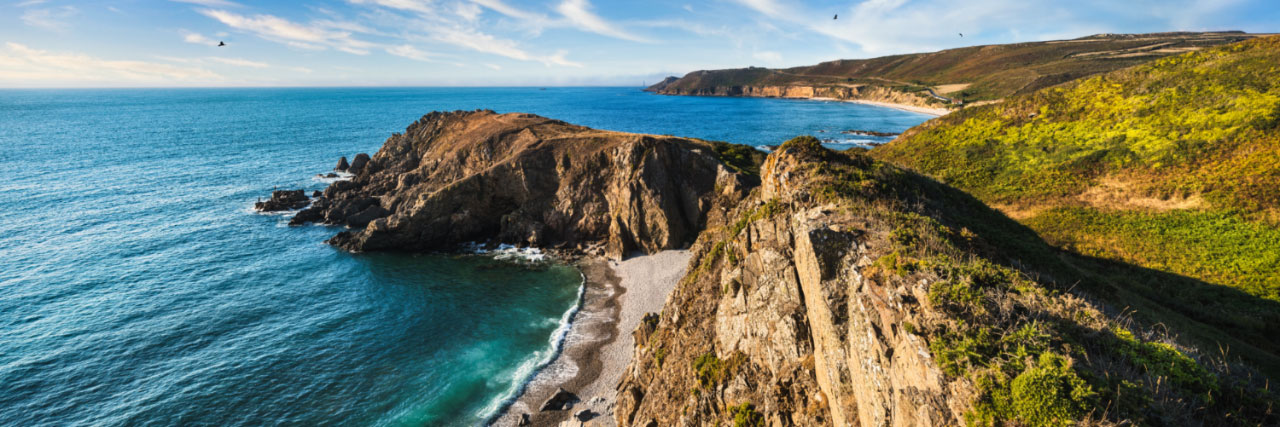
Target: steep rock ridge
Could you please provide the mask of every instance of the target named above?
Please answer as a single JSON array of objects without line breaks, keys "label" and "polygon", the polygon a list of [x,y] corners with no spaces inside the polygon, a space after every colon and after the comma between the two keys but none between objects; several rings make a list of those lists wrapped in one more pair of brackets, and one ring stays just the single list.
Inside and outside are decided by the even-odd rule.
[{"label": "steep rock ridge", "polygon": [[1275,402],[1253,371],[1236,364],[1225,370],[1165,335],[1157,334],[1104,312],[1098,304],[1062,291],[1079,278],[1059,275],[1058,255],[1032,233],[958,191],[861,155],[828,151],[811,138],[797,138],[770,155],[761,168],[762,185],[724,217],[712,220],[695,245],[689,271],[662,309],[637,329],[635,353],[620,385],[615,417],[619,425],[837,425],[890,426],[943,425],[1054,425],[1085,420],[1214,424],[1233,417],[1265,423],[1276,421],[1268,408]]},{"label": "steep rock ridge", "polygon": [[682,247],[692,242],[718,198],[730,199],[751,185],[750,179],[725,167],[717,157],[713,143],[688,139],[599,131],[529,114],[498,114],[488,110],[471,112],[431,113],[407,128],[406,133],[393,135],[368,162],[358,156],[351,164],[352,180],[334,182],[312,206],[296,215],[292,223],[321,222],[352,227],[331,239],[330,243],[352,251],[421,251],[446,249],[468,241],[495,241],[553,247],[576,247],[605,242],[608,255],[616,258],[636,250],[649,253],[664,249]]}]

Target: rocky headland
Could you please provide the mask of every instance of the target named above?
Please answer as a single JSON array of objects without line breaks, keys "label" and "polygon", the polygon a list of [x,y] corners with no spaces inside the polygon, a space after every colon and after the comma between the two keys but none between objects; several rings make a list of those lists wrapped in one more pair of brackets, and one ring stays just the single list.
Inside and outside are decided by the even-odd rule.
[{"label": "rocky headland", "polygon": [[712,208],[734,200],[749,186],[751,179],[720,162],[714,143],[674,137],[630,134],[595,130],[529,114],[498,114],[490,111],[431,113],[388,140],[372,158],[356,156],[347,171],[354,177],[333,183],[310,207],[296,215],[291,224],[313,222],[351,226],[329,242],[352,251],[418,251],[447,250],[467,242],[497,242],[553,248],[580,249],[599,245],[609,257],[617,259],[634,251],[646,253],[684,247],[693,242]]},{"label": "rocky headland", "polygon": [[[1054,250],[1032,232],[963,192],[856,152],[833,152],[812,137],[794,138],[767,156],[751,148],[674,137],[599,131],[533,115],[478,112],[431,113],[393,137],[348,180],[335,182],[292,220],[349,226],[328,242],[351,251],[447,251],[467,242],[508,243],[553,248],[580,255],[588,286],[572,331],[583,338],[569,341],[547,373],[563,367],[569,374],[531,383],[498,424],[691,425],[1058,425],[1077,422],[1201,424],[1227,418],[1274,422],[1262,375],[1244,365],[1214,359],[1182,344],[1171,331],[1152,329],[1118,311],[1104,299],[1077,291],[1077,285],[1093,281],[1091,260]],[[605,262],[687,247],[689,252],[659,263]]]}]

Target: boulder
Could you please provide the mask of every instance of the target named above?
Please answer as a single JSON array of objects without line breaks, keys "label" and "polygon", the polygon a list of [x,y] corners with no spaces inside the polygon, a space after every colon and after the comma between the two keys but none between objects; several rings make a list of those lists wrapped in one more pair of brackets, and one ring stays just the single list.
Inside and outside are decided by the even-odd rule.
[{"label": "boulder", "polygon": [[556,392],[541,405],[540,411],[553,411],[566,410],[572,408],[573,405],[579,401],[578,397],[572,393],[567,391],[562,388],[558,388]]},{"label": "boulder", "polygon": [[596,417],[598,415],[589,409],[582,409],[574,414],[574,419],[575,419],[581,422],[584,422]]},{"label": "boulder", "polygon": [[531,424],[530,416],[526,413],[521,413],[518,418],[517,426],[527,426]]},{"label": "boulder", "polygon": [[370,160],[370,155],[363,153],[359,153],[353,158],[351,163],[347,171],[353,174],[359,174],[363,170]]},{"label": "boulder", "polygon": [[344,172],[348,170],[350,166],[346,157],[344,156],[340,158],[340,159],[335,169],[337,171]]}]

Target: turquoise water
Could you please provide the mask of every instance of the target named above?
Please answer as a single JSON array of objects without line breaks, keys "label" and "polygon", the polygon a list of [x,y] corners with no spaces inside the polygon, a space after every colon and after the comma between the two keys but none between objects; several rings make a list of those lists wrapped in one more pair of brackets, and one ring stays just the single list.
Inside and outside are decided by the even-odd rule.
[{"label": "turquoise water", "polygon": [[322,189],[325,184],[309,177],[332,168],[339,156],[375,152],[385,138],[429,111],[485,108],[536,113],[583,125],[614,130],[681,135],[756,144],[775,144],[798,134],[853,139],[834,130],[901,131],[928,118],[917,114],[845,103],[725,98],[669,97],[645,94],[631,88],[468,88],[458,89],[380,89],[0,90],[0,163],[7,171],[0,185],[0,425],[278,424],[401,425],[475,425],[493,412],[552,351],[555,335],[578,298],[580,274],[571,267],[514,263],[480,256],[348,254],[321,244],[338,229],[316,226],[287,228],[287,216],[254,214],[250,206],[274,187]]}]

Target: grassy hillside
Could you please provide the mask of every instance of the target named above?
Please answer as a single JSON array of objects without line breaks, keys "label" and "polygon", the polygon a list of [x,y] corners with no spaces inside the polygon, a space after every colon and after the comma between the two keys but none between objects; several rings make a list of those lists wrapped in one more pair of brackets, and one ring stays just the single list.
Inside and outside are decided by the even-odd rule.
[{"label": "grassy hillside", "polygon": [[968,109],[926,123],[886,146],[872,150],[872,155],[928,174],[977,196],[1037,231],[1047,242],[1080,254],[1171,274],[1149,276],[1090,268],[1092,275],[1116,278],[1117,291],[1152,301],[1147,310],[1175,312],[1204,326],[1202,338],[1210,344],[1215,333],[1238,336],[1272,354],[1271,338],[1280,328],[1276,302],[1280,300],[1280,122],[1280,37],[1267,37],[1158,60],[1151,63],[1012,98],[997,104]]},{"label": "grassy hillside", "polygon": [[904,92],[925,93],[926,88],[933,88],[943,96],[968,102],[1003,98],[1011,95],[1028,92],[1087,76],[1110,71],[1193,50],[1245,40],[1254,36],[1241,33],[1162,33],[1127,35],[1100,35],[1070,40],[967,47],[930,53],[899,55],[859,60],[838,60],[815,65],[785,69],[751,68],[693,72],[678,80],[657,85],[652,90],[667,93],[692,93],[714,87],[739,86],[881,86]]}]

